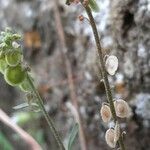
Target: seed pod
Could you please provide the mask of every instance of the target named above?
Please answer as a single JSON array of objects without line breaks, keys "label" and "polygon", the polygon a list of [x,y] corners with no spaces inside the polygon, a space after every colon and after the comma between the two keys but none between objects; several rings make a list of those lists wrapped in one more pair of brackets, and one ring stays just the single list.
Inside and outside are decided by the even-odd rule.
[{"label": "seed pod", "polygon": [[109,122],[112,116],[111,114],[110,107],[106,105],[103,105],[101,108],[100,113],[103,121],[105,122]]},{"label": "seed pod", "polygon": [[24,92],[28,92],[32,91],[32,90],[31,86],[26,78],[25,78],[23,82],[19,85],[20,89]]},{"label": "seed pod", "polygon": [[7,64],[5,60],[5,58],[0,58],[0,71],[3,75],[4,74],[6,67],[7,69]]},{"label": "seed pod", "polygon": [[6,54],[5,59],[6,61],[9,66],[16,66],[21,62],[22,56],[20,52],[18,51],[10,51]]},{"label": "seed pod", "polygon": [[121,99],[118,100],[117,99],[114,103],[114,106],[116,111],[116,115],[121,118],[129,117],[131,112],[130,108],[127,102]]},{"label": "seed pod", "polygon": [[5,52],[1,51],[0,52],[0,59],[4,59],[5,57]]},{"label": "seed pod", "polygon": [[22,83],[26,76],[26,74],[24,70],[22,69],[21,65],[19,65],[15,67],[10,67],[10,66],[5,70],[4,77],[7,83],[13,86],[14,86],[18,85]]},{"label": "seed pod", "polygon": [[117,142],[119,140],[120,134],[120,127],[118,123],[119,122],[116,122],[114,130],[114,142]]},{"label": "seed pod", "polygon": [[118,58],[116,56],[112,55],[110,56],[108,56],[107,60],[106,58],[105,66],[107,71],[110,75],[114,75],[118,68]]},{"label": "seed pod", "polygon": [[115,148],[116,144],[116,142],[114,140],[114,133],[115,135],[114,129],[109,129],[106,131],[105,138],[106,142],[111,148]]}]

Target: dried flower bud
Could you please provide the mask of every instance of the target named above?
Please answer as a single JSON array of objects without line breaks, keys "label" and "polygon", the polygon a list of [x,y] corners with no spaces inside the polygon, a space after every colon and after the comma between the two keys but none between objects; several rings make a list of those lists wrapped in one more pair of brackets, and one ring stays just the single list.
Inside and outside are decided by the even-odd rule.
[{"label": "dried flower bud", "polygon": [[84,16],[82,15],[81,15],[78,17],[80,21],[83,21],[84,20]]},{"label": "dried flower bud", "polygon": [[114,131],[115,135],[114,133],[114,142],[117,142],[119,140],[120,134],[120,127],[117,121],[115,125]]},{"label": "dried flower bud", "polygon": [[114,103],[114,106],[116,111],[116,115],[121,118],[129,117],[131,113],[131,110],[127,102],[121,99],[118,100],[117,99]]},{"label": "dried flower bud", "polygon": [[17,48],[19,48],[20,45],[16,42],[14,42],[16,41],[12,42],[12,47]]},{"label": "dried flower bud", "polygon": [[111,148],[115,148],[116,144],[116,142],[114,140],[114,136],[115,134],[114,129],[109,129],[106,131],[105,138],[106,142]]},{"label": "dried flower bud", "polygon": [[111,114],[110,107],[106,105],[103,105],[101,108],[100,113],[103,121],[105,122],[109,122],[112,116]]},{"label": "dried flower bud", "polygon": [[108,56],[107,60],[106,58],[105,66],[107,71],[110,75],[114,75],[117,70],[118,66],[118,58],[116,56],[112,55],[110,56]]}]

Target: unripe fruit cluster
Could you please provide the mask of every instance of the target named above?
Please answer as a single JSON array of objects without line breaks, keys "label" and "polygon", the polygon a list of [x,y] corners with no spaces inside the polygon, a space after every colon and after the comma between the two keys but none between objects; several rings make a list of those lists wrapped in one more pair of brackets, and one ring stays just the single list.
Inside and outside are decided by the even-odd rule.
[{"label": "unripe fruit cluster", "polygon": [[4,78],[9,85],[13,86],[17,86],[21,88],[24,91],[30,90],[30,87],[26,79],[26,72],[24,68],[22,67],[22,63],[23,57],[20,45],[16,42],[16,41],[21,39],[20,35],[16,34],[14,34],[9,30],[4,31],[6,32],[1,32],[0,47],[0,71],[4,76]]}]

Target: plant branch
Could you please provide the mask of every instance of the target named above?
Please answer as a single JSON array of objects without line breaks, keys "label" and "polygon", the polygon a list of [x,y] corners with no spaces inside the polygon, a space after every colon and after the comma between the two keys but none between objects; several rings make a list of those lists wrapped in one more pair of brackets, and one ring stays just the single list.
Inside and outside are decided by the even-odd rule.
[{"label": "plant branch", "polygon": [[59,134],[55,127],[55,126],[51,118],[48,114],[46,110],[45,109],[42,98],[41,97],[39,93],[35,87],[32,81],[32,80],[28,74],[27,72],[27,80],[29,81],[29,85],[30,84],[33,91],[36,96],[38,104],[47,122],[52,132],[54,137],[55,137],[57,143],[60,149],[61,150],[65,150],[65,148],[62,142]]},{"label": "plant branch", "polygon": [[14,131],[19,134],[22,139],[29,145],[31,150],[42,150],[41,146],[35,141],[36,140],[32,138],[34,137],[32,137],[26,132],[16,124],[13,122],[12,121],[2,109],[0,109],[0,121],[1,121],[8,126]]},{"label": "plant branch", "polygon": [[[89,6],[84,6],[85,9],[89,19],[93,32],[97,48],[100,61],[102,76],[104,83],[107,99],[110,105],[110,107],[112,115],[114,122],[118,121],[117,120],[117,118],[113,102],[113,99],[110,85],[107,74],[105,67],[105,65],[103,60],[104,56],[103,54],[101,45],[100,40],[97,29],[94,18],[93,17],[91,10]],[[118,142],[121,149],[121,150],[125,150],[125,146],[124,146],[122,137],[121,135]]]}]

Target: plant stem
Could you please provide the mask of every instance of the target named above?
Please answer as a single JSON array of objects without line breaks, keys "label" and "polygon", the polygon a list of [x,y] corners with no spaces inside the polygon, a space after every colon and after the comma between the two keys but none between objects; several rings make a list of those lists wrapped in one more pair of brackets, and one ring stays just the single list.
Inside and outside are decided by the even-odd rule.
[{"label": "plant stem", "polygon": [[29,75],[28,74],[27,72],[27,80],[28,80],[31,87],[35,95],[36,95],[38,104],[47,122],[51,130],[53,135],[55,138],[58,145],[60,149],[61,150],[65,150],[65,148],[62,142],[59,134],[55,127],[55,126],[51,118],[48,114],[46,110],[45,109],[42,98],[41,97],[39,93],[35,87]]},{"label": "plant stem", "polygon": [[104,83],[106,92],[106,95],[111,108],[112,114],[114,121],[118,120],[117,119],[115,109],[113,103],[113,99],[110,86],[108,79],[107,74],[105,67],[104,60],[103,62],[104,57],[103,55],[101,46],[98,33],[96,25],[92,14],[91,10],[88,6],[86,7],[85,7],[87,14],[89,18],[89,19],[93,32],[96,43],[97,48],[99,57],[100,59],[101,70]]},{"label": "plant stem", "polygon": [[[65,66],[67,75],[69,88],[71,103],[73,104],[73,108],[75,108],[75,112],[77,113],[73,113],[74,117],[78,123],[79,125],[79,139],[81,147],[81,150],[88,150],[87,143],[85,136],[85,132],[83,126],[82,119],[80,114],[78,101],[78,97],[76,93],[76,87],[73,78],[73,71],[70,60],[68,56],[67,49],[66,41],[64,31],[61,20],[61,16],[59,11],[59,7],[58,0],[55,0],[54,5],[54,13],[56,25],[55,24],[59,40],[61,53],[62,53],[62,58],[64,61]],[[68,3],[70,3],[69,0]]]},{"label": "plant stem", "polygon": [[[26,132],[15,123],[13,122],[9,116],[7,116],[7,115],[1,108],[0,110],[0,121],[9,127],[21,137],[24,142],[25,140],[25,142],[30,148],[28,149],[33,150],[42,150],[41,146],[35,141],[36,140],[32,138],[34,137],[32,137]],[[8,149],[12,149],[14,148],[10,148]],[[4,142],[3,144],[5,145]],[[8,148],[3,148],[6,149]]]},{"label": "plant stem", "polygon": [[[101,45],[100,40],[97,29],[94,18],[93,17],[91,10],[89,6],[84,6],[85,9],[89,19],[93,32],[97,48],[100,61],[102,76],[104,83],[107,99],[110,105],[110,107],[112,115],[114,122],[118,121],[117,120],[117,118],[113,102],[113,99],[111,90],[110,85],[107,74],[105,67],[104,60],[103,62],[104,58]],[[124,145],[123,140],[121,135],[118,142],[121,149],[121,150],[125,150],[125,149]]]}]

